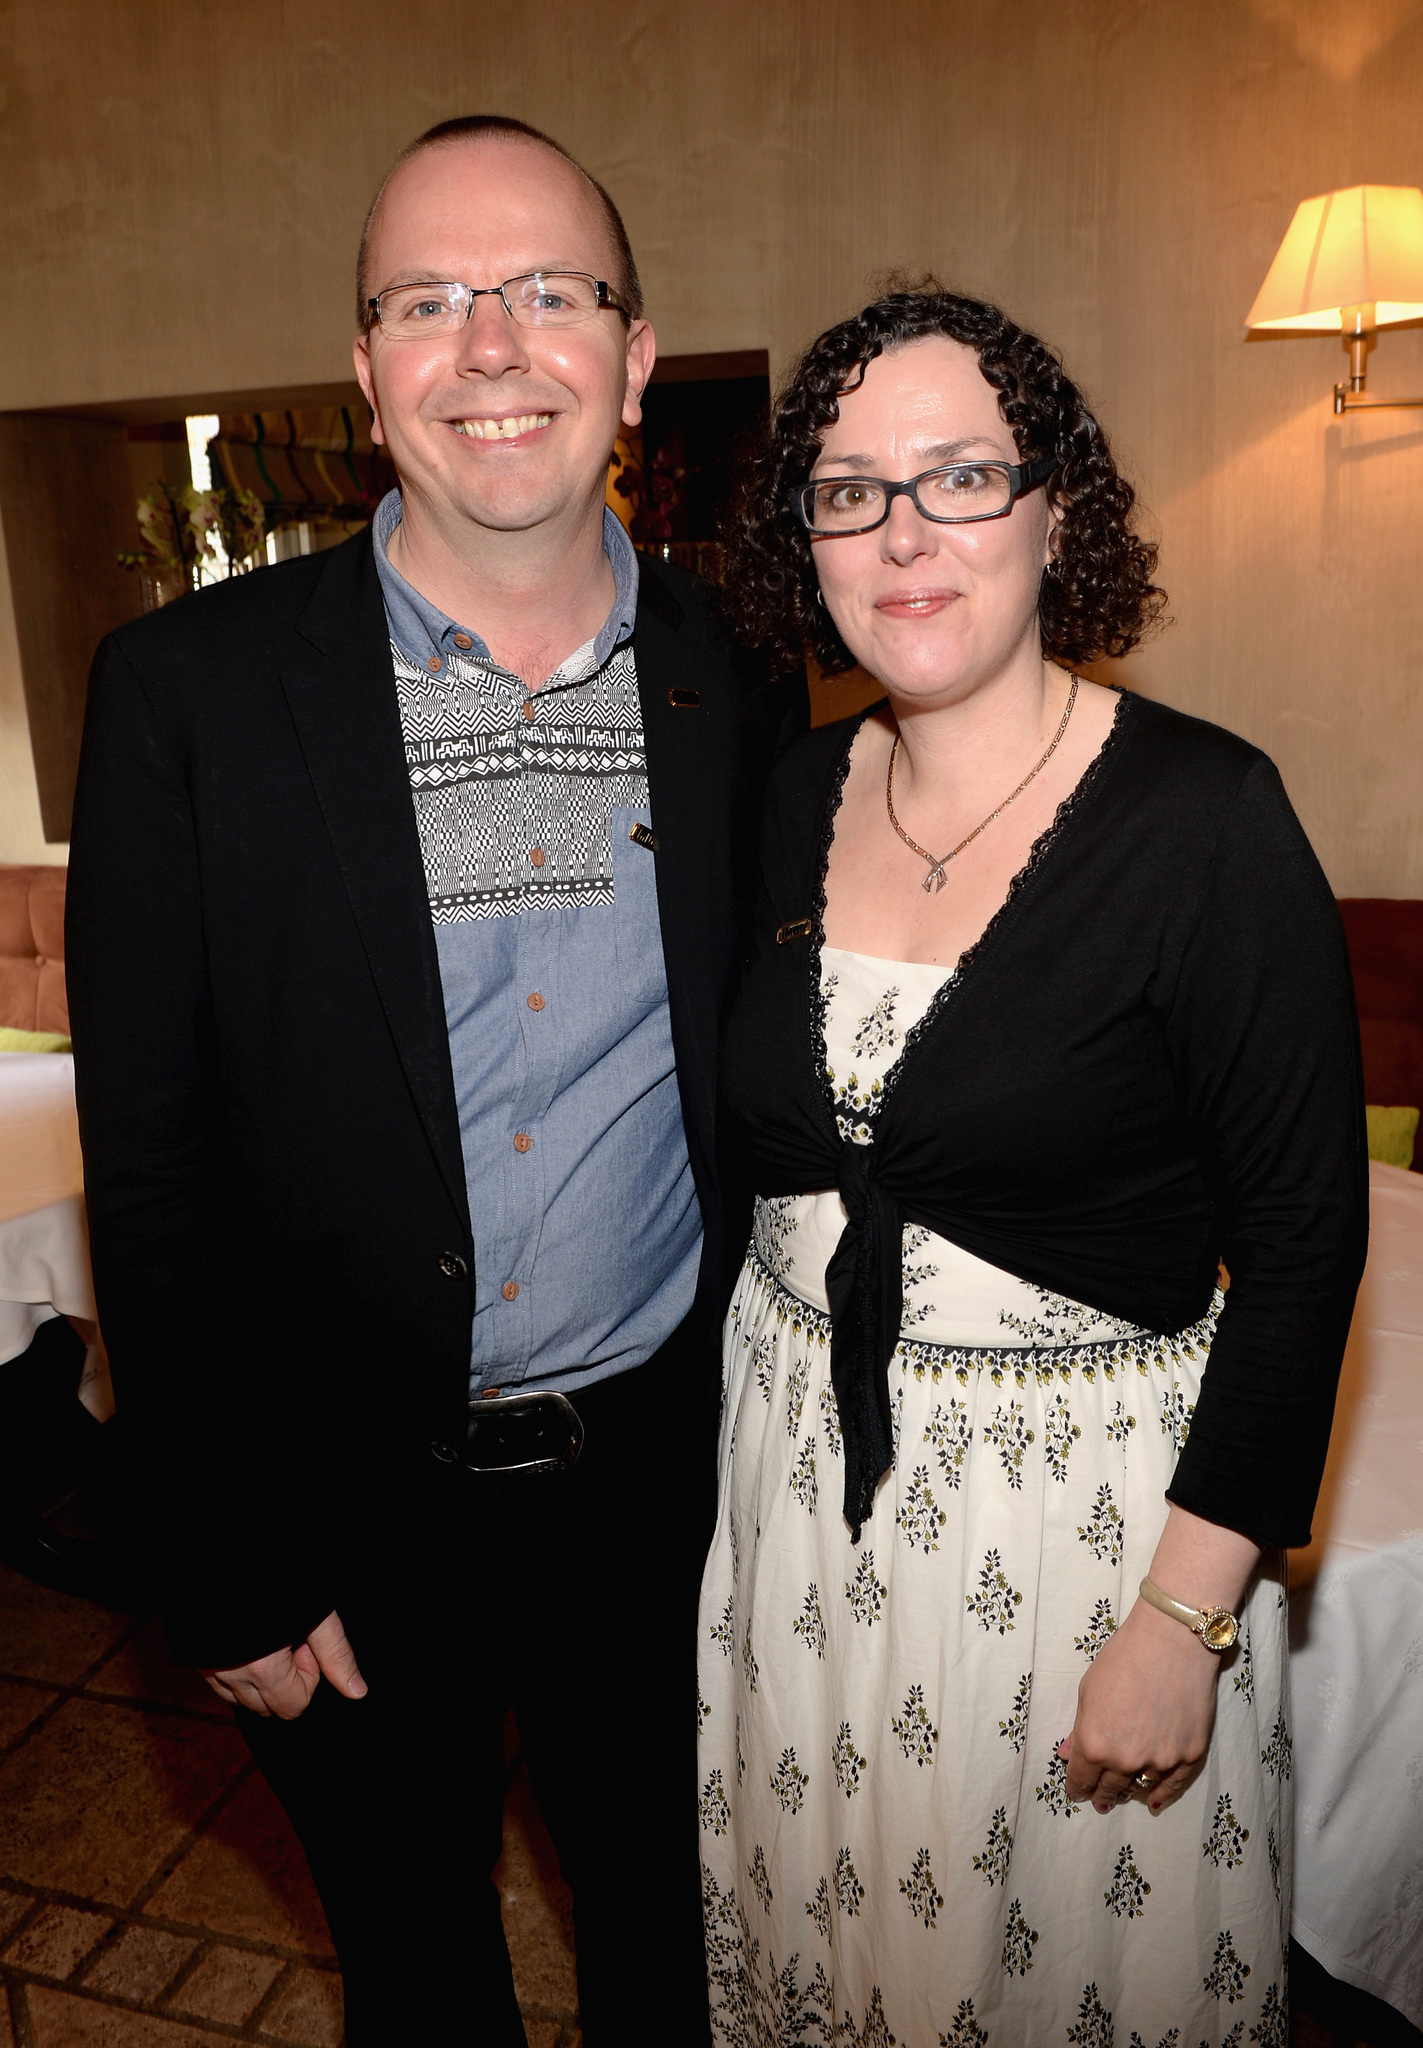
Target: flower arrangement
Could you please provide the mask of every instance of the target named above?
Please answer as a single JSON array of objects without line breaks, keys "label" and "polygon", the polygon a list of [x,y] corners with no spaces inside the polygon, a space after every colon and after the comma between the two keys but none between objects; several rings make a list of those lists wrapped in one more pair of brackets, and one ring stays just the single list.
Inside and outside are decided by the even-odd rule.
[{"label": "flower arrangement", "polygon": [[189,487],[182,496],[190,530],[195,538],[199,560],[216,568],[225,562],[225,575],[243,574],[256,565],[264,546],[266,534],[264,509],[261,499],[252,491],[215,487],[202,491]]},{"label": "flower arrangement", "polygon": [[142,546],[138,552],[121,552],[118,557],[119,564],[126,569],[146,569],[170,572],[181,578],[184,587],[191,587],[198,551],[197,540],[189,523],[183,495],[160,479],[137,500],[136,511]]},{"label": "flower arrangement", "polygon": [[262,562],[265,539],[265,516],[262,501],[251,491],[215,487],[200,491],[192,486],[179,490],[159,479],[137,500],[136,513],[142,546],[138,551],[119,553],[118,560],[123,568],[140,571],[146,609],[162,604],[204,582],[245,573]]}]

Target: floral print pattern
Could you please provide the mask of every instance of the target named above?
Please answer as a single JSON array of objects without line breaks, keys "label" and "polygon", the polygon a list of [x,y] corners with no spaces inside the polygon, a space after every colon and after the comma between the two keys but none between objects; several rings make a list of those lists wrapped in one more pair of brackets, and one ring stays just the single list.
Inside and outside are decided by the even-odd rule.
[{"label": "floral print pattern", "polygon": [[1009,1484],[1015,1491],[1022,1491],[1023,1467],[1030,1445],[1035,1441],[1035,1432],[1026,1426],[1022,1405],[1010,1399],[1006,1410],[997,1406],[983,1432],[984,1440],[995,1448]]},{"label": "floral print pattern", "polygon": [[983,1850],[972,1857],[973,1867],[984,1879],[990,1887],[1006,1881],[1012,1852],[1013,1836],[1007,1824],[1006,1808],[998,1807],[992,1818]]},{"label": "floral print pattern", "polygon": [[1079,2007],[1076,2022],[1067,2029],[1067,2041],[1071,2048],[1114,2048],[1115,2039],[1112,2013],[1103,2006],[1097,1985],[1094,1981],[1085,1987]]},{"label": "floral print pattern", "polygon": [[875,1574],[873,1551],[868,1551],[858,1560],[853,1581],[846,1581],[844,1591],[855,1619],[869,1628],[882,1617],[888,1588]]},{"label": "floral print pattern", "polygon": [[1286,1781],[1290,1780],[1292,1769],[1292,1741],[1281,1712],[1277,1716],[1267,1744],[1261,1751],[1260,1760],[1266,1771],[1273,1777]]},{"label": "floral print pattern", "polygon": [[891,984],[880,996],[871,1011],[859,1021],[852,1040],[856,1057],[862,1062],[878,1062],[898,1047],[900,1036],[894,1025],[894,1013],[900,990]]},{"label": "floral print pattern", "polygon": [[904,1537],[912,1548],[917,1544],[926,1554],[938,1548],[938,1534],[947,1521],[947,1514],[939,1508],[930,1485],[927,1466],[920,1465],[915,1469],[901,1505],[896,1512],[896,1520]]},{"label": "floral print pattern", "polygon": [[1110,1600],[1104,1597],[1099,1597],[1081,1635],[1074,1638],[1074,1648],[1091,1662],[1116,1630],[1116,1623]]},{"label": "floral print pattern", "polygon": [[978,1589],[965,1595],[965,1603],[970,1612],[976,1615],[985,1633],[995,1628],[1001,1636],[1014,1627],[1013,1609],[1022,1603],[1022,1594],[1011,1586],[1003,1570],[997,1549],[986,1552],[983,1566],[978,1575]]},{"label": "floral print pattern", "polygon": [[913,1866],[908,1876],[899,1878],[899,1889],[914,1916],[928,1929],[937,1926],[937,1913],[945,1904],[944,1896],[935,1886],[929,1851],[922,1846],[916,1854]]},{"label": "floral print pattern", "polygon": [[1238,1955],[1229,1929],[1224,1929],[1218,1934],[1210,1967],[1203,1980],[1206,1991],[1217,2000],[1224,1999],[1233,2004],[1244,1996],[1245,1981],[1251,1973],[1251,1966]]},{"label": "floral print pattern", "polygon": [[1072,1419],[1065,1396],[1059,1392],[1050,1402],[1046,1412],[1044,1433],[1046,1462],[1051,1479],[1065,1485],[1068,1475],[1068,1458],[1074,1443],[1080,1440],[1082,1430]]},{"label": "floral print pattern", "polygon": [[1077,1535],[1094,1557],[1102,1561],[1117,1564],[1121,1560],[1125,1534],[1122,1515],[1114,1500],[1110,1483],[1104,1482],[1097,1490],[1087,1524],[1078,1526]]},{"label": "floral print pattern", "polygon": [[1038,1931],[1030,1928],[1021,1910],[1021,1900],[1015,1898],[1009,1908],[1006,1921],[1001,1960],[1001,1968],[1005,1976],[1025,1976],[1033,1966],[1033,1949],[1039,1941]]},{"label": "floral print pattern", "polygon": [[1145,1879],[1133,1858],[1132,1844],[1127,1843],[1119,1850],[1110,1885],[1104,1895],[1104,1904],[1118,1918],[1137,1919],[1144,1914],[1146,1897],[1151,1893],[1151,1885]]},{"label": "floral print pattern", "polygon": [[905,1757],[921,1768],[926,1764],[932,1764],[939,1731],[933,1724],[926,1706],[923,1685],[912,1685],[899,1715],[892,1717],[891,1726]]},{"label": "floral print pattern", "polygon": [[1015,1753],[1021,1752],[1026,1735],[1032,1684],[1032,1673],[1021,1674],[1007,1718],[998,1723],[999,1738],[1007,1739]]},{"label": "floral print pattern", "polygon": [[966,1999],[960,2003],[949,2032],[939,2032],[938,2048],[987,2048],[988,2036],[978,2025],[974,2016],[974,2000]]},{"label": "floral print pattern", "polygon": [[1217,1799],[1210,1831],[1202,1846],[1202,1853],[1217,1867],[1233,1868],[1244,1862],[1244,1848],[1250,1837],[1250,1829],[1242,1825],[1234,1813],[1230,1794],[1222,1793]]},{"label": "floral print pattern", "polygon": [[857,1915],[865,1895],[864,1887],[859,1882],[848,1847],[843,1847],[837,1853],[834,1876],[835,1893],[841,1912],[850,1917]]},{"label": "floral print pattern", "polygon": [[932,1445],[945,1483],[951,1488],[958,1489],[972,1438],[972,1430],[967,1420],[967,1406],[951,1398],[945,1406],[937,1403],[923,1433],[923,1441]]},{"label": "floral print pattern", "polygon": [[850,1724],[842,1721],[832,1749],[832,1759],[837,1783],[848,1799],[859,1790],[861,1774],[867,1767],[867,1758],[856,1750]]},{"label": "floral print pattern", "polygon": [[823,1660],[826,1641],[826,1630],[816,1585],[812,1582],[807,1591],[801,1610],[792,1625],[792,1630],[818,1658]]},{"label": "floral print pattern", "polygon": [[[1073,1725],[1078,1681],[1133,1605],[1165,1515],[1163,1496],[1197,1398],[1221,1298],[1198,1326],[1173,1336],[1147,1332],[993,1269],[913,1223],[903,1229],[904,1323],[889,1375],[896,1454],[857,1544],[840,1514],[843,1447],[833,1386],[823,1273],[844,1221],[836,1194],[763,1199],[726,1330],[721,1502],[702,1605],[699,1810],[713,2035],[718,2048],[1000,2048],[1031,2039],[1083,2048],[1288,2048],[1282,1989],[1289,1910],[1289,1728],[1282,1705],[1285,1612],[1269,1559],[1243,1605],[1240,1649],[1222,1664],[1215,1735],[1206,1768],[1146,1836],[1135,1799],[1102,1817],[1069,1800],[1059,1744]],[[935,973],[840,955],[826,962],[821,986],[832,1089],[847,1137],[869,1145],[886,1084],[934,990]]]}]

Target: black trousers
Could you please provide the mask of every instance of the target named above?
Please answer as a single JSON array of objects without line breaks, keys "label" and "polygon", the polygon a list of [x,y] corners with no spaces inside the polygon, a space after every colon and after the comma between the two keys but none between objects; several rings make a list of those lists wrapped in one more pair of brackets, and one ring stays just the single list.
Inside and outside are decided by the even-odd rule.
[{"label": "black trousers", "polygon": [[574,1397],[587,1433],[578,1464],[561,1475],[483,1476],[430,1460],[380,1504],[351,1503],[369,1530],[338,1607],[370,1692],[351,1703],[323,1682],[305,1713],[292,1723],[238,1714],[251,1751],[297,1829],[328,1916],[345,1980],[348,2048],[386,2048],[398,2041],[522,2048],[524,2040],[491,1872],[500,1855],[504,1783],[503,1720],[513,1705],[532,1782],[573,1897],[580,2007],[586,2048],[697,2047],[709,2041],[696,1816],[696,1603],[714,1504],[714,1456],[702,1374],[677,1336],[650,1362]]}]

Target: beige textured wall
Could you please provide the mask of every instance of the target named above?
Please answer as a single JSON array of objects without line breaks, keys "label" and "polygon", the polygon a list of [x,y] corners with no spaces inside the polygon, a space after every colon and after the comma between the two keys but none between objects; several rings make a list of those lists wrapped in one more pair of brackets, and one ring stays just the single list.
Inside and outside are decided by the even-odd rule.
[{"label": "beige textured wall", "polygon": [[[1299,197],[1352,182],[1423,183],[1423,0],[905,0],[888,10],[849,0],[549,0],[514,15],[487,0],[269,0],[227,11],[153,0],[54,0],[44,9],[6,9],[1,27],[0,407],[38,407],[332,379],[346,374],[352,248],[368,194],[398,144],[455,111],[506,110],[551,129],[608,183],[624,206],[664,346],[674,352],[768,346],[774,370],[889,264],[928,265],[994,296],[1058,344],[1097,402],[1159,530],[1176,625],[1127,669],[1134,685],[1235,727],[1274,753],[1339,892],[1423,896],[1423,597],[1423,412],[1334,421],[1328,396],[1345,358],[1331,341],[1243,342],[1241,321]],[[1369,378],[1376,391],[1423,391],[1423,331],[1384,335]],[[0,749],[12,731],[8,627],[0,620]],[[0,758],[0,801],[18,774]]]}]

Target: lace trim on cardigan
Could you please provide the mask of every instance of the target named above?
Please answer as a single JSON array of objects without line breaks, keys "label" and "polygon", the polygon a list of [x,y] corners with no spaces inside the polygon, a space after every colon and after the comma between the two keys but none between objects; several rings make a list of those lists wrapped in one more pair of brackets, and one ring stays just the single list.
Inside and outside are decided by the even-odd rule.
[{"label": "lace trim on cardigan", "polygon": [[[1058,806],[1050,823],[1033,844],[1022,867],[1011,878],[1004,899],[976,941],[966,949],[935,994],[923,1017],[907,1032],[898,1057],[882,1077],[878,1101],[865,1120],[872,1128],[881,1116],[905,1064],[996,935],[1009,912],[1032,880],[1076,811],[1096,783],[1103,765],[1115,750],[1125,723],[1128,706],[1137,701],[1122,687],[1110,731],[1075,785]],[[875,706],[868,707],[856,720],[826,794],[817,854],[818,882],[812,905],[813,929],[809,952],[811,1024],[811,1042],[820,1082],[837,1134],[839,1129],[833,1090],[828,1078],[828,1052],[825,1036],[827,1004],[822,988],[821,955],[825,943],[824,918],[829,855],[855,741]]]},{"label": "lace trim on cardigan", "polygon": [[830,1113],[831,1125],[838,1138],[839,1124],[833,1089],[828,1073],[828,1052],[825,1033],[828,1007],[822,984],[821,956],[825,941],[823,919],[827,903],[825,888],[835,822],[843,797],[854,743],[874,706],[868,707],[855,721],[823,801],[821,830],[816,851],[817,883],[810,910],[813,922],[808,958],[810,1039],[817,1079]]}]

